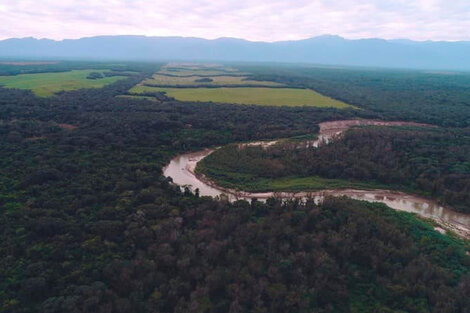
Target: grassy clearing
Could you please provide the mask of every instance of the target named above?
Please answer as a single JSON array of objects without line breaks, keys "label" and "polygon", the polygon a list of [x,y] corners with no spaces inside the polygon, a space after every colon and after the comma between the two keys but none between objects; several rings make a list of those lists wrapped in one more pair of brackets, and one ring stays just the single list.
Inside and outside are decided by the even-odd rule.
[{"label": "grassy clearing", "polygon": [[190,86],[193,85],[252,85],[277,86],[282,86],[282,84],[274,82],[264,81],[243,80],[247,78],[246,76],[218,76],[206,77],[213,80],[210,82],[198,82],[197,80],[201,79],[201,76],[181,77],[174,77],[156,74],[155,74],[151,79],[147,79],[140,84],[141,85],[147,84],[152,85],[175,85],[173,86],[182,85]]},{"label": "grassy clearing", "polygon": [[87,79],[86,77],[92,72],[102,72],[106,70],[75,70],[67,72],[48,73],[23,74],[12,76],[0,76],[0,85],[6,88],[28,89],[33,91],[37,96],[44,97],[48,97],[54,95],[54,93],[61,91],[77,90],[83,88],[101,88],[106,85],[114,82],[125,77],[121,76],[106,77],[99,79]]},{"label": "grassy clearing", "polygon": [[404,189],[396,187],[372,182],[365,182],[351,181],[339,179],[330,179],[317,176],[301,177],[293,176],[278,178],[261,178],[251,174],[230,172],[214,168],[207,167],[202,160],[197,167],[197,172],[205,175],[209,177],[222,187],[253,192],[264,192],[268,191],[281,192],[291,192],[314,191],[328,189],[344,189],[348,188],[367,189]]},{"label": "grassy clearing", "polygon": [[329,179],[316,176],[311,176],[307,177],[286,177],[267,181],[267,187],[274,189],[272,190],[281,191],[283,190],[292,191],[317,190],[326,189],[357,188],[362,189],[385,189],[391,187],[381,184],[373,183],[357,182],[345,180],[337,179]]},{"label": "grassy clearing", "polygon": [[129,92],[135,96],[137,96],[140,94],[146,93],[150,93],[154,94],[160,92],[161,92],[162,88],[154,87],[150,86],[146,86],[139,84],[130,89]]},{"label": "grassy clearing", "polygon": [[242,104],[282,106],[301,106],[324,107],[346,108],[353,107],[345,103],[322,95],[310,89],[274,88],[264,88],[260,87],[250,88],[251,87],[232,88],[157,88],[145,86],[136,86],[129,91],[133,93],[154,92],[165,92],[167,96],[172,97],[180,101],[189,101],[212,102]]}]

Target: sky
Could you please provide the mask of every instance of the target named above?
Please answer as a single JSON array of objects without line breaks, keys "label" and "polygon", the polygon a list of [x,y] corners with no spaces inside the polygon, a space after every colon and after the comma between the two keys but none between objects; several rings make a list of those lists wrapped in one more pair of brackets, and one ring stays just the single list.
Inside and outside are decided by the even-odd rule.
[{"label": "sky", "polygon": [[223,37],[233,37],[256,41],[270,41],[297,40],[327,34],[339,35],[348,39],[369,38],[428,40],[470,40],[470,0],[214,0],[32,0],[0,0],[0,39],[28,37],[57,39],[77,38],[101,35],[133,35],[198,37],[212,39]]}]

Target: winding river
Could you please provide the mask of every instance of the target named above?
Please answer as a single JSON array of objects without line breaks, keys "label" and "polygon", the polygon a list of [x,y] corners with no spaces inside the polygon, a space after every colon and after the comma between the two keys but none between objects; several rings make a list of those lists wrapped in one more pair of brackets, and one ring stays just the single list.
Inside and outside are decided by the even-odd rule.
[{"label": "winding river", "polygon": [[[355,199],[383,203],[394,209],[418,214],[423,217],[435,220],[441,227],[435,227],[438,231],[443,232],[449,228],[462,237],[470,239],[470,215],[462,214],[429,199],[414,195],[396,191],[376,189],[372,190],[343,189],[293,193],[287,192],[275,192],[253,193],[228,189],[218,186],[213,182],[202,175],[196,175],[195,170],[198,162],[212,153],[215,149],[206,149],[198,152],[182,154],[173,158],[169,164],[163,169],[164,176],[172,178],[173,182],[181,187],[189,187],[193,190],[198,189],[201,196],[208,196],[225,198],[231,201],[242,199],[248,200],[255,198],[263,201],[271,197],[286,199],[297,198],[312,198],[318,203],[322,201],[325,196],[345,196]],[[429,127],[429,125],[407,122],[391,122],[367,120],[344,120],[320,123],[320,130],[317,141],[305,141],[305,146],[317,147],[323,143],[329,142],[350,127],[364,125],[389,126],[424,126]],[[242,144],[239,146],[257,146],[267,147],[278,142],[276,141],[261,141]]]}]

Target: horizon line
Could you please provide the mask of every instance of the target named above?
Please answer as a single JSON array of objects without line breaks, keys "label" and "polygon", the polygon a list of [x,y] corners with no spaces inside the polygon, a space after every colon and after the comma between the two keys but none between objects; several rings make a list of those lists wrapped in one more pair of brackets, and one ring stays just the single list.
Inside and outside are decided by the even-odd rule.
[{"label": "horizon line", "polygon": [[33,36],[0,38],[0,42],[3,41],[16,39],[20,40],[24,39],[45,40],[60,42],[70,40],[77,40],[102,37],[133,37],[156,38],[170,38],[193,39],[198,39],[210,41],[215,41],[225,39],[237,40],[255,43],[273,43],[290,42],[301,41],[326,37],[334,37],[349,41],[370,40],[397,41],[408,41],[422,43],[432,43],[445,42],[449,43],[466,42],[470,42],[470,40],[433,40],[429,39],[425,40],[417,40],[406,38],[390,38],[372,37],[352,38],[348,38],[340,35],[332,34],[325,34],[309,37],[298,39],[278,40],[274,41],[252,40],[235,37],[224,37],[208,38],[192,36],[168,35],[170,36],[149,35],[131,34],[107,35],[84,36],[83,37],[71,38],[55,39],[44,37],[41,38]]}]

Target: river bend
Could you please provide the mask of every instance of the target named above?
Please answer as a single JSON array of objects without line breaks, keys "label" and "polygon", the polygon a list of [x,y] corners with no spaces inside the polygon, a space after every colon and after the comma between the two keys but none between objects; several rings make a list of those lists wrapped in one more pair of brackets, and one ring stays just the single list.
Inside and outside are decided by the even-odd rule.
[{"label": "river bend", "polygon": [[[430,218],[436,221],[444,228],[451,229],[461,236],[470,239],[470,215],[457,212],[434,201],[418,196],[396,191],[376,189],[372,190],[344,189],[294,193],[288,192],[269,192],[257,193],[238,191],[224,188],[217,185],[202,175],[196,175],[195,170],[198,162],[212,153],[215,149],[206,149],[198,152],[181,154],[172,159],[170,163],[163,169],[164,176],[172,178],[173,182],[183,188],[188,187],[193,190],[198,189],[201,196],[224,197],[231,201],[256,198],[262,201],[273,196],[281,199],[298,198],[313,198],[317,203],[322,201],[325,196],[345,196],[355,199],[383,203],[394,209],[414,213],[426,218]],[[403,126],[407,125],[418,126],[430,126],[416,123],[404,122],[392,122],[365,120],[345,120],[320,123],[320,131],[317,140],[308,142],[308,146],[316,147],[333,139],[350,127],[364,125],[389,126]],[[277,141],[261,141],[242,144],[251,146],[256,145],[267,147],[276,143]],[[442,228],[436,228],[443,233]]]}]

